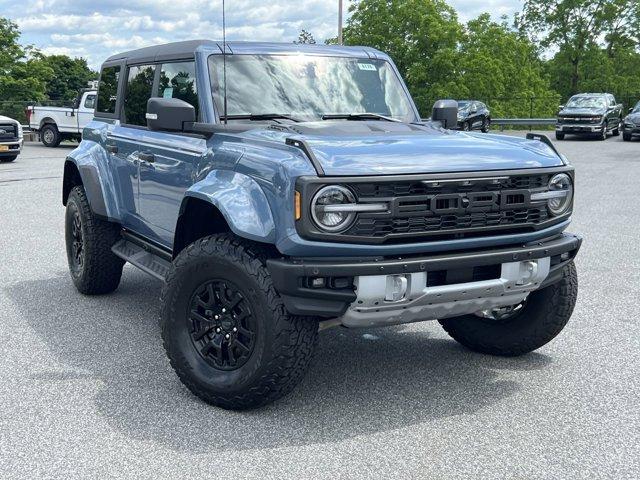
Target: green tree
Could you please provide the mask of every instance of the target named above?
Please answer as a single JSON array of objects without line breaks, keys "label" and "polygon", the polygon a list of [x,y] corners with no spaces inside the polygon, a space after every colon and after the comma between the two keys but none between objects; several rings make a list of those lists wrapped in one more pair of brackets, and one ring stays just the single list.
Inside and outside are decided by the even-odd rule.
[{"label": "green tree", "polygon": [[[578,92],[593,84],[592,71],[585,68],[586,63],[592,66],[597,62],[606,61],[600,53],[601,48],[605,50],[607,57],[613,59],[619,53],[627,59],[630,52],[637,49],[640,29],[640,3],[636,0],[526,0],[521,14],[516,17],[516,23],[523,32],[527,32],[534,40],[539,40],[542,47],[554,49],[557,53],[549,64],[549,70],[553,79],[553,86],[565,97]],[[615,70],[611,70],[611,75],[616,76]]]},{"label": "green tree", "polygon": [[53,71],[42,63],[43,56],[35,49],[30,46],[23,47],[18,42],[20,34],[16,24],[5,18],[0,17],[0,114],[6,115],[21,121],[25,120],[24,116],[25,100],[43,100],[46,96],[46,83],[53,75]]},{"label": "green tree", "polygon": [[42,63],[43,56],[31,46],[23,47],[18,42],[20,34],[16,24],[5,18],[0,17],[0,97],[3,101],[14,100],[23,100],[27,99],[40,100],[45,97],[45,89],[46,83],[53,75],[52,70]]},{"label": "green tree", "polygon": [[46,85],[46,94],[50,99],[55,100],[70,101],[76,98],[79,89],[86,88],[89,81],[99,78],[97,72],[93,71],[89,68],[85,59],[81,58],[71,58],[66,55],[52,55],[43,57],[42,61],[45,66],[50,68],[54,73],[53,77],[49,79]]},{"label": "green tree", "polygon": [[308,31],[304,29],[302,29],[297,40],[293,42],[296,44],[316,44],[316,41],[312,34]]},{"label": "green tree", "polygon": [[431,107],[427,102],[452,90],[460,79],[456,74],[456,64],[459,58],[457,46],[462,31],[455,10],[442,0],[362,0],[349,6],[351,14],[344,29],[344,44],[349,45],[362,45],[375,47],[389,54],[394,60],[400,72],[406,80],[420,110],[424,113],[430,111]]},{"label": "green tree", "polygon": [[500,23],[492,21],[489,14],[485,13],[468,23],[460,44],[460,59],[458,67],[463,80],[452,93],[458,98],[475,98],[487,101],[495,117],[507,117],[550,116],[554,114],[559,101],[559,95],[552,90],[537,48],[526,36],[512,29],[504,17]]}]

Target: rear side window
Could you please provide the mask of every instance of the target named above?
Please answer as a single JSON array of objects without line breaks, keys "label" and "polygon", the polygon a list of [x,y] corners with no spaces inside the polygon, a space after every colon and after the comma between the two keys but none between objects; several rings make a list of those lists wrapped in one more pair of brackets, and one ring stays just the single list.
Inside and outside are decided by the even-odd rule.
[{"label": "rear side window", "polygon": [[194,62],[182,62],[178,63],[167,63],[162,65],[158,87],[157,96],[165,98],[178,98],[194,106],[196,110],[196,115],[198,112],[198,102],[197,89],[195,75],[195,66]]},{"label": "rear side window", "polygon": [[118,82],[120,74],[120,66],[114,66],[112,67],[107,67],[102,69],[99,85],[97,106],[96,111],[100,113],[111,114],[115,114],[116,110],[116,106],[118,86]]},{"label": "rear side window", "polygon": [[126,124],[140,126],[146,126],[146,116],[147,102],[152,95],[155,70],[155,65],[145,65],[141,66],[130,67],[128,71],[126,90],[124,100],[124,120]]}]

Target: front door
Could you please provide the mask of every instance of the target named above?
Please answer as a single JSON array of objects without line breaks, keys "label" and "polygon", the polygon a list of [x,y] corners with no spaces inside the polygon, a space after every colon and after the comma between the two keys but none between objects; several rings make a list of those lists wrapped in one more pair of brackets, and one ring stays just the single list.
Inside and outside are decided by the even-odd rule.
[{"label": "front door", "polygon": [[138,127],[133,151],[129,152],[130,158],[137,162],[138,172],[138,213],[144,228],[142,233],[150,239],[168,247],[172,246],[175,229],[184,192],[194,183],[194,176],[200,160],[206,151],[206,139],[178,133],[148,131],[146,127],[146,103],[149,97],[178,98],[198,107],[194,61],[156,65],[150,94],[141,102],[132,102],[131,115],[126,114],[127,106],[125,102],[125,116],[128,124],[133,117],[139,124],[145,124],[143,128]]}]

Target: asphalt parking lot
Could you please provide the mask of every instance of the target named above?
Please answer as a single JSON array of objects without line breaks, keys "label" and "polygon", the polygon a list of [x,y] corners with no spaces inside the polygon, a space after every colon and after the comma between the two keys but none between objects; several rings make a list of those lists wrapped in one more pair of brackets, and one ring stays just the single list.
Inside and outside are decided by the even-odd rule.
[{"label": "asphalt parking lot", "polygon": [[538,352],[509,360],[471,353],[450,340],[436,322],[365,331],[334,329],[321,332],[319,349],[310,373],[292,395],[264,409],[242,413],[223,411],[201,403],[182,386],[171,369],[162,349],[158,324],[160,283],[127,265],[119,291],[109,296],[85,297],[77,293],[68,276],[64,249],[61,183],[63,160],[73,146],[50,149],[30,143],[16,162],[0,166],[0,478],[180,478],[405,478],[640,479],[640,300],[640,213],[637,206],[640,182],[640,141],[624,142],[618,137],[605,141],[568,139],[556,145],[577,167],[577,197],[572,230],[586,237],[577,264],[580,285],[579,300],[572,319],[560,336]]}]

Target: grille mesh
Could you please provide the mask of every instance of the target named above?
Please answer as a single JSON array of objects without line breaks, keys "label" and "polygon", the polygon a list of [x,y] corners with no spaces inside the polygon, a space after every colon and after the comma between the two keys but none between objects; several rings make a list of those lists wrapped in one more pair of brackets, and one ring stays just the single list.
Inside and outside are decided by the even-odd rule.
[{"label": "grille mesh", "polygon": [[[482,196],[483,192],[499,193],[505,190],[524,190],[539,189],[548,185],[550,174],[526,176],[513,176],[499,184],[481,183],[468,185],[443,183],[439,186],[415,181],[368,183],[354,183],[349,186],[360,200],[384,199],[394,206],[392,215],[362,214],[345,234],[361,237],[382,238],[391,235],[429,236],[450,233],[456,236],[465,236],[456,232],[472,229],[489,229],[499,227],[503,229],[528,227],[550,220],[545,205],[522,205],[523,194],[506,194],[504,207],[492,203],[490,194]],[[486,200],[491,205],[476,210],[442,214],[434,213],[431,209],[432,195],[473,193],[476,200]],[[436,199],[437,209],[456,207],[457,198],[451,202]]]}]

